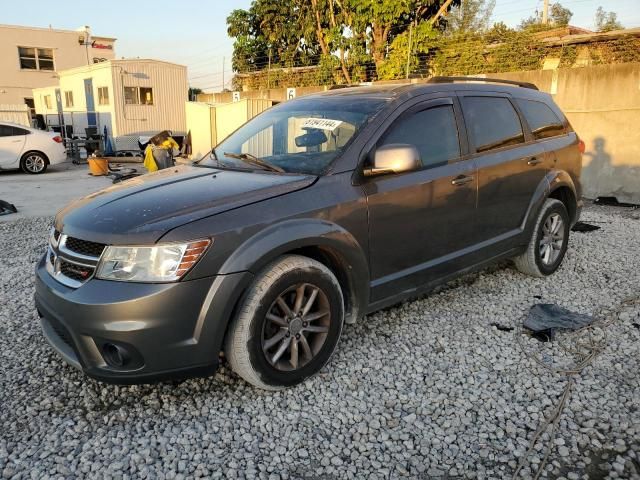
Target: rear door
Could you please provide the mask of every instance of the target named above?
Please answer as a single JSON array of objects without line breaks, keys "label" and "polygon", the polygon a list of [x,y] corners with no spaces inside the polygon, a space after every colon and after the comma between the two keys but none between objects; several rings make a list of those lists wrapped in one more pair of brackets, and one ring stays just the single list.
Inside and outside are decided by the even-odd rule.
[{"label": "rear door", "polygon": [[477,234],[480,241],[487,242],[487,247],[498,246],[498,250],[504,249],[521,233],[529,206],[536,190],[550,168],[551,161],[542,145],[533,138],[520,117],[518,108],[508,94],[488,92],[459,92],[467,131],[469,135],[470,150],[478,168],[478,201]]},{"label": "rear door", "polygon": [[24,147],[26,136],[24,133],[26,130],[21,129],[8,125],[4,125],[0,124],[0,168],[4,169],[13,168],[17,168],[19,165],[19,159]]},{"label": "rear door", "polygon": [[372,278],[371,300],[376,302],[403,292],[411,291],[444,275],[442,269],[457,269],[449,260],[457,258],[457,253],[474,243],[474,225],[477,181],[475,161],[464,158],[460,140],[464,133],[459,131],[461,115],[453,98],[441,98],[422,102],[408,109],[388,127],[376,143],[376,148],[387,144],[410,144],[416,146],[420,153],[422,168],[415,171],[367,178],[363,186],[368,200],[369,220],[370,267]]}]

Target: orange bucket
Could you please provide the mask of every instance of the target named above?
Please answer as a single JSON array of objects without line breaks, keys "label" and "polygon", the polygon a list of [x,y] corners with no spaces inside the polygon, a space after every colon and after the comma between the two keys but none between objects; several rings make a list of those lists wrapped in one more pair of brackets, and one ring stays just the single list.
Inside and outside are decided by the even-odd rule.
[{"label": "orange bucket", "polygon": [[94,157],[90,157],[88,160],[89,168],[91,175],[96,176],[103,176],[108,174],[108,160],[104,158]]}]

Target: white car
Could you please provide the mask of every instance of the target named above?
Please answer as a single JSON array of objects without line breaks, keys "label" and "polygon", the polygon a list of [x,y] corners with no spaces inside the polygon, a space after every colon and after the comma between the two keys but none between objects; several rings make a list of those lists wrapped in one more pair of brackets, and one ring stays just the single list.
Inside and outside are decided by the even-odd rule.
[{"label": "white car", "polygon": [[35,174],[44,173],[49,165],[65,162],[67,157],[62,137],[58,133],[38,130],[21,125],[5,122],[0,122],[0,170],[21,169],[27,173]]}]

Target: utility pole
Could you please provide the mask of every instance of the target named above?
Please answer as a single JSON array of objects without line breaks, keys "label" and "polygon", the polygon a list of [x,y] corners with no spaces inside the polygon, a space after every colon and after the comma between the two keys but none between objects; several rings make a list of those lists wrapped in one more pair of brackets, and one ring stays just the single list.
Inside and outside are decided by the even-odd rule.
[{"label": "utility pole", "polygon": [[543,14],[542,23],[546,25],[548,24],[549,18],[549,0],[544,0]]},{"label": "utility pole", "polygon": [[410,78],[409,77],[410,59],[412,47],[412,33],[413,23],[411,23],[410,26],[409,30],[408,49],[407,57],[406,70],[406,79]]},{"label": "utility pole", "polygon": [[225,74],[224,70],[225,66],[225,58],[223,55],[222,60],[222,88],[223,92],[225,88]]},{"label": "utility pole", "polygon": [[268,55],[268,63],[267,82],[267,89],[270,89],[270,78],[271,60],[271,48],[269,48]]}]

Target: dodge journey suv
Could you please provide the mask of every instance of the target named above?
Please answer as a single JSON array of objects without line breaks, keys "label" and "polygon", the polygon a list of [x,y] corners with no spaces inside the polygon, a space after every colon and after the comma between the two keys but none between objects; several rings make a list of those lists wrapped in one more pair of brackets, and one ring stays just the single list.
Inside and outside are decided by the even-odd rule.
[{"label": "dodge journey suv", "polygon": [[582,204],[580,182],[582,143],[551,97],[530,84],[483,79],[482,83],[435,77],[427,84],[405,86],[345,88],[299,98],[271,108],[245,124],[198,161],[138,177],[73,202],[57,214],[46,252],[37,266],[35,300],[46,339],[67,362],[100,381],[135,384],[165,378],[212,374],[222,352],[233,370],[246,381],[261,388],[276,389],[294,385],[319,371],[331,358],[343,328],[368,313],[421,294],[450,279],[502,259],[512,259],[519,271],[542,278],[558,270],[566,250],[571,226],[578,220]]}]

